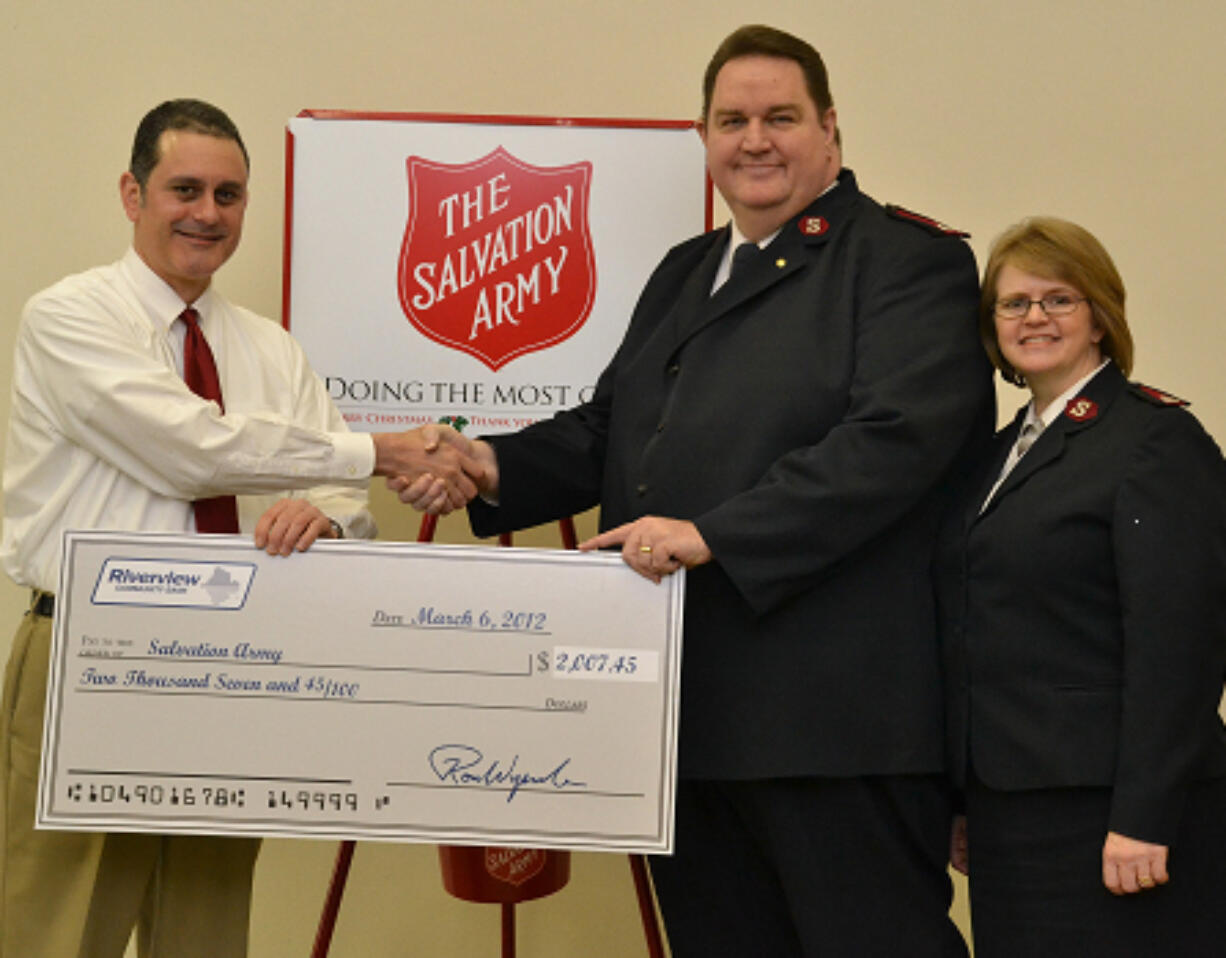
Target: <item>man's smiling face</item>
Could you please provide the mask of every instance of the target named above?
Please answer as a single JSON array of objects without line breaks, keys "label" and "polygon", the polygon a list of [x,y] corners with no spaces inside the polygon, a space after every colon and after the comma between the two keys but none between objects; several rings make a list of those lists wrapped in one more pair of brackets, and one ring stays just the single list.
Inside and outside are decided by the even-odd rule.
[{"label": "man's smiling face", "polygon": [[124,173],[119,184],[125,212],[134,225],[133,247],[146,264],[176,291],[185,302],[191,303],[206,289],[213,273],[225,263],[239,243],[247,200],[247,166],[240,148],[234,140],[182,130],[168,130],[159,138],[159,159],[143,188],[130,173]]},{"label": "man's smiling face", "polygon": [[822,117],[807,88],[800,64],[787,58],[755,55],[731,59],[719,70],[714,83],[708,116],[698,125],[705,146],[710,176],[730,209],[738,226],[747,238],[755,241],[767,236],[810,204],[837,178],[841,164],[835,108],[830,107]]}]

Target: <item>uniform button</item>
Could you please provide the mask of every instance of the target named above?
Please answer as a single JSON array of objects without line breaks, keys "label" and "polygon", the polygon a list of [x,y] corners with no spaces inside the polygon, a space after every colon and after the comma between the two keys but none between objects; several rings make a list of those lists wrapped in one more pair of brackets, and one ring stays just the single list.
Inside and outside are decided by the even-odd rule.
[{"label": "uniform button", "polygon": [[663,432],[665,428],[665,422],[659,422],[656,428],[656,432],[659,433]]},{"label": "uniform button", "polygon": [[644,483],[641,483],[636,487],[636,491],[639,496],[644,496],[648,492],[649,488],[648,484]]}]

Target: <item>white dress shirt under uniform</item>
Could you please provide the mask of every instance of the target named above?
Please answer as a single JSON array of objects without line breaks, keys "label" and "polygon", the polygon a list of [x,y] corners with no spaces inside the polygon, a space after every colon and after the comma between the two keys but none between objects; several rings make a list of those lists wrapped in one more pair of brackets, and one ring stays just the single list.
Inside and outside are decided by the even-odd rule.
[{"label": "white dress shirt under uniform", "polygon": [[[713,282],[711,291],[712,295],[730,278],[733,254],[744,242],[750,242],[741,231],[733,218],[730,222],[730,239],[724,250]],[[781,231],[781,227],[757,242],[759,249],[765,249]],[[837,178],[824,189],[818,198],[825,195],[838,186]]]},{"label": "white dress shirt under uniform", "polygon": [[186,304],[131,249],[120,262],[68,277],[33,297],[26,305],[17,334],[4,474],[3,569],[18,584],[53,592],[57,586],[63,531],[87,529],[194,532],[192,500],[227,493],[239,494],[240,525],[248,531],[275,496],[311,486],[307,497],[353,536],[373,535],[373,522],[366,508],[366,487],[375,461],[371,437],[350,432],[297,344],[279,325],[228,302],[210,287],[194,304],[217,364],[226,412],[191,392],[182,379],[183,323],[176,321]]},{"label": "white dress shirt under uniform", "polygon": [[[1065,410],[1069,401],[1075,398],[1082,389],[1111,359],[1102,362],[1089,373],[1078,380],[1051,402],[1040,416],[1035,411],[1034,399],[1027,405],[1025,415],[1017,438],[1006,459],[999,476],[984,500],[980,513],[985,508],[1024,453],[1038,438],[1044,429],[1057,419]],[[1033,427],[1034,432],[1025,450],[1020,448],[1022,437],[1029,427]]]}]

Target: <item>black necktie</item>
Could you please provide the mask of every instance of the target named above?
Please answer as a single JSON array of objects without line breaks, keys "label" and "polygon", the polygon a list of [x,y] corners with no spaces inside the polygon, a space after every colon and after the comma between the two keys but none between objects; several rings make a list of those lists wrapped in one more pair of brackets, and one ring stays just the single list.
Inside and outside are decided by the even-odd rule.
[{"label": "black necktie", "polygon": [[[184,379],[191,390],[203,398],[215,401],[224,413],[218,373],[212,351],[200,328],[198,313],[190,306],[180,316],[186,327],[184,355]],[[193,501],[197,532],[208,533],[239,533],[236,499],[232,494]]]},{"label": "black necktie", "polygon": [[758,245],[751,241],[744,241],[733,252],[730,268],[729,278],[734,277],[745,269],[757,255],[760,251]]}]

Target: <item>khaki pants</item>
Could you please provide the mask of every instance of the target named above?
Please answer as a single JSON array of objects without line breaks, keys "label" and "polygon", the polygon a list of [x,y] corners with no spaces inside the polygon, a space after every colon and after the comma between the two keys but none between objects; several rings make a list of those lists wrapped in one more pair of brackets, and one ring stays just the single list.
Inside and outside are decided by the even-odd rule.
[{"label": "khaki pants", "polygon": [[[259,840],[134,834],[108,834],[35,830],[34,821],[52,621],[31,612],[22,617],[5,676],[0,732],[0,958],[122,958],[133,929],[137,927],[140,958],[245,958],[247,946],[251,883]],[[115,735],[142,734],[143,730],[116,728]]]}]

